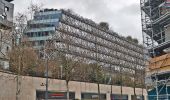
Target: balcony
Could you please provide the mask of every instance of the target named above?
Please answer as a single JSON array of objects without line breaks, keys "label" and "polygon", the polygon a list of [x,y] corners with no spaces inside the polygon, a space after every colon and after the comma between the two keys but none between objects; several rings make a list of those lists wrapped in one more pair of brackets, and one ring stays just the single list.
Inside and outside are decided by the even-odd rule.
[{"label": "balcony", "polygon": [[29,41],[37,41],[44,40],[48,40],[52,38],[52,36],[44,36],[42,37],[31,37],[30,36]]},{"label": "balcony", "polygon": [[32,28],[27,30],[27,33],[32,32],[44,32],[49,31],[47,32],[51,31],[55,31],[55,27],[45,27],[43,28]]},{"label": "balcony", "polygon": [[56,25],[59,21],[59,19],[47,19],[43,20],[32,20],[27,22],[30,24],[39,24],[52,23],[56,23]]}]

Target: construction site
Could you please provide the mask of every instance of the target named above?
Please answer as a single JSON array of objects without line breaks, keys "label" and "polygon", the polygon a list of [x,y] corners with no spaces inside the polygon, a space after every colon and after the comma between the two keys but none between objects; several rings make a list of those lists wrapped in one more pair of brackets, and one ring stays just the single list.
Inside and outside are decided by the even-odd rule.
[{"label": "construction site", "polygon": [[141,0],[141,4],[142,28],[144,43],[145,47],[147,48],[148,52],[145,53],[145,58],[147,58],[146,71],[146,78],[145,82],[147,87],[148,93],[148,99],[151,100],[169,100],[170,98],[170,47],[170,36],[169,31],[170,33],[170,27],[169,25],[170,21],[169,16],[170,18],[170,0]]}]

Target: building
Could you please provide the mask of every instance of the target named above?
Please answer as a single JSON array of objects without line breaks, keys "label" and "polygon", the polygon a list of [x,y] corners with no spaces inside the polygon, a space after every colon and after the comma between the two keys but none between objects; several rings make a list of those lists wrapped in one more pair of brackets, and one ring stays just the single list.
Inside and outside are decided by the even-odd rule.
[{"label": "building", "polygon": [[142,23],[142,27],[144,42],[145,45],[148,50],[148,55],[145,56],[149,57],[148,62],[147,72],[146,83],[148,87],[155,87],[153,88],[152,88],[148,91],[150,100],[169,100],[170,98],[170,88],[169,84],[170,84],[169,80],[170,76],[170,55],[169,57],[170,51],[169,53],[170,47],[169,49],[170,45],[170,21],[169,16],[170,18],[170,0],[141,0]]},{"label": "building", "polygon": [[13,0],[0,0],[0,66],[4,68],[8,68],[9,66],[8,60],[7,57],[6,52],[10,49],[12,41],[11,40],[10,35],[11,35],[10,33],[12,29],[13,23],[12,24],[13,20],[13,16],[14,6],[12,3],[9,3]]},{"label": "building", "polygon": [[27,32],[25,34],[28,38],[28,40],[32,42],[33,46],[38,50],[42,50],[44,46],[46,41],[51,41],[51,44],[53,44],[56,50],[63,52],[70,56],[72,55],[84,58],[89,62],[96,62],[102,65],[104,65],[104,69],[108,71],[112,71],[112,73],[118,72],[122,72],[125,75],[129,75],[133,76],[137,73],[140,74],[140,79],[144,74],[143,75],[144,70],[143,47],[139,45],[129,41],[123,37],[110,30],[107,30],[101,27],[101,26],[90,20],[82,17],[68,10],[46,9],[40,11],[35,13],[33,20],[29,21],[28,24]]}]

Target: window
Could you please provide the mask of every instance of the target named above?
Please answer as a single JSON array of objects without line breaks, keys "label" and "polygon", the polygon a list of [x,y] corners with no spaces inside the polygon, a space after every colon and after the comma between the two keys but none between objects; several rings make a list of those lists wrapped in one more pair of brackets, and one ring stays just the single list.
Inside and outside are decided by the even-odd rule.
[{"label": "window", "polygon": [[137,95],[135,99],[135,96],[133,95],[131,96],[132,100],[144,100],[144,96],[141,96]]},{"label": "window", "polygon": [[35,41],[32,41],[32,46],[35,46]]},{"label": "window", "polygon": [[49,32],[45,32],[44,35],[47,36],[49,35]]},{"label": "window", "polygon": [[9,11],[9,7],[5,6],[4,10],[5,8],[5,12],[8,11]]},{"label": "window", "polygon": [[55,15],[51,15],[51,19],[54,19],[59,17],[59,15],[57,14],[53,14]]},{"label": "window", "polygon": [[30,36],[31,37],[33,37],[33,33],[31,31]]},{"label": "window", "polygon": [[128,95],[122,95],[122,98],[120,94],[112,94],[111,97],[112,100],[128,100]]},{"label": "window", "polygon": [[37,35],[39,37],[43,36],[42,35],[42,32],[38,32]]},{"label": "window", "polygon": [[7,45],[6,50],[7,51],[9,51],[9,47]]},{"label": "window", "polygon": [[44,43],[44,40],[40,40],[39,45],[44,45],[45,41]]},{"label": "window", "polygon": [[[91,100],[97,100],[98,98],[98,94],[96,93],[81,93],[81,94],[82,99],[80,100],[88,100],[86,99]],[[101,100],[106,100],[106,94],[100,94],[100,96]]]}]

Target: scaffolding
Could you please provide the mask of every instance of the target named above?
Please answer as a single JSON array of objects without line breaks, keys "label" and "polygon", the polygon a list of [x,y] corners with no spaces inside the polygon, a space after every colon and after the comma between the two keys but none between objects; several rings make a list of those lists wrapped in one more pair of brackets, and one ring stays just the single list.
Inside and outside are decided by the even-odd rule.
[{"label": "scaffolding", "polygon": [[[167,59],[168,59],[166,55],[164,60],[164,58],[162,58],[160,59],[164,61],[159,61],[152,62],[153,59],[157,59],[158,57],[166,54],[168,55],[166,51],[165,53],[165,50],[168,49],[170,44],[167,29],[169,28],[170,18],[169,20],[170,15],[170,11],[169,7],[170,1],[168,0],[140,0],[141,10],[141,19],[142,25],[143,43],[146,48],[147,48],[148,52],[144,55],[147,60],[146,66],[147,66],[149,71],[147,73],[146,80],[146,84],[148,88],[148,95],[150,100],[169,100],[170,94],[169,96],[170,92],[168,91],[169,85],[169,75],[170,73],[166,71],[168,70],[161,71],[163,64],[164,66]],[[157,64],[158,62],[159,64],[159,65]]]}]

